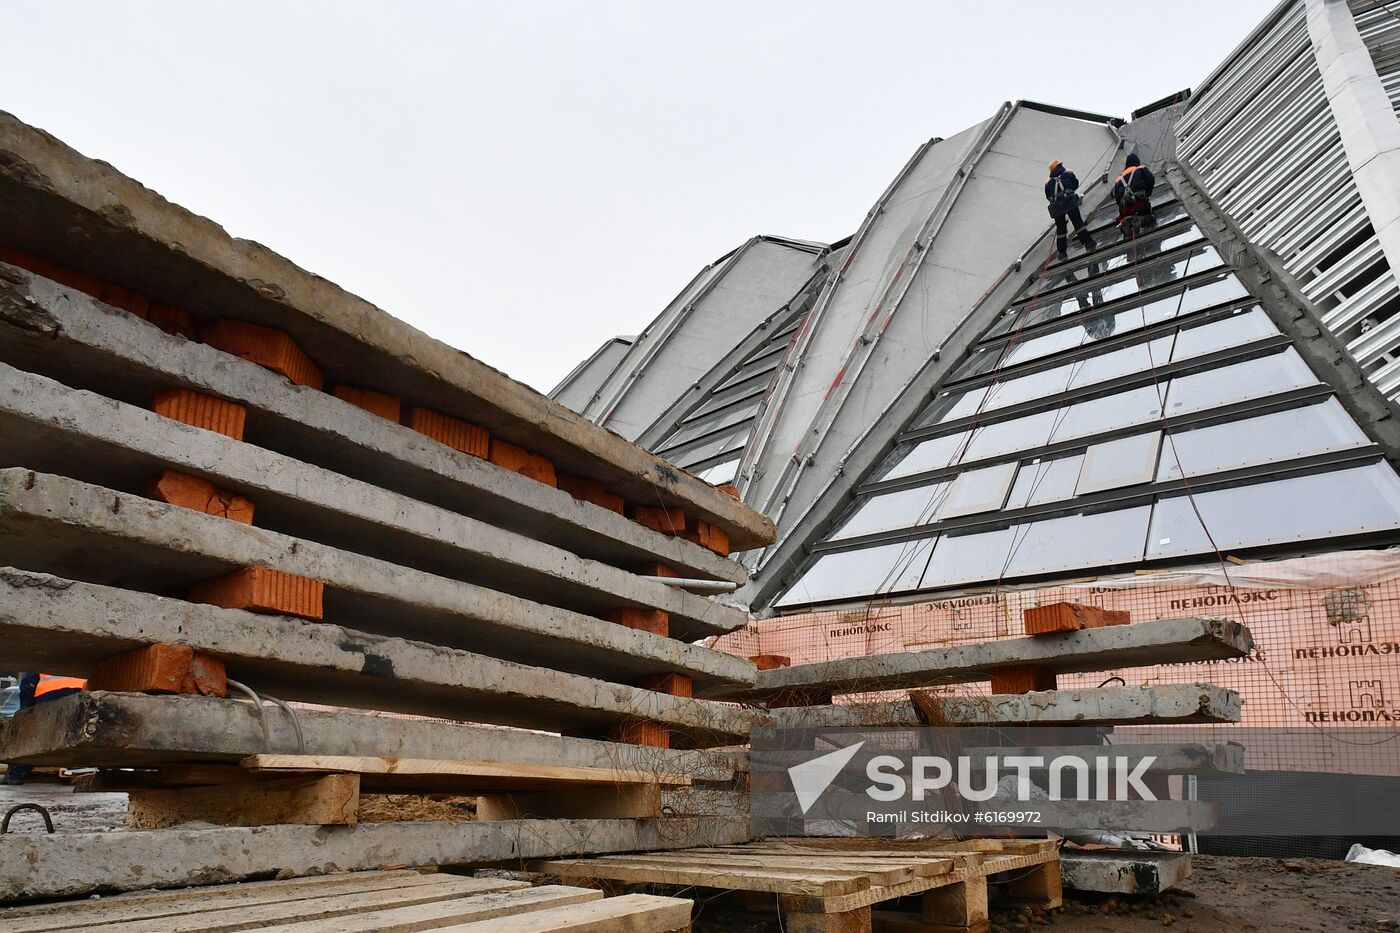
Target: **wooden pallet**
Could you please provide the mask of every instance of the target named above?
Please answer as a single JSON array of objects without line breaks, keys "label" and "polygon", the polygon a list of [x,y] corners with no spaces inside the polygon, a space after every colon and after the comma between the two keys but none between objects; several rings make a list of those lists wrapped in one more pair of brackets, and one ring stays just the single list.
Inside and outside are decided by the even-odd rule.
[{"label": "wooden pallet", "polygon": [[317,877],[139,893],[0,910],[0,928],[11,933],[219,933],[254,929],[269,933],[399,933],[426,930],[457,933],[677,933],[690,930],[691,901],[640,894],[607,898],[597,889],[553,885],[533,886],[521,881],[408,871],[369,871]]},{"label": "wooden pallet", "polygon": [[[850,837],[846,839],[774,839],[743,845],[536,862],[531,867],[547,875],[612,884],[650,884],[750,892],[756,905],[776,905],[787,933],[864,933],[873,929],[916,929],[926,931],[982,931],[988,928],[988,882],[1005,881],[1007,895],[1021,902],[1049,908],[1061,906],[1058,840],[893,841]],[[874,906],[910,897],[920,897],[920,913],[879,911]]]}]

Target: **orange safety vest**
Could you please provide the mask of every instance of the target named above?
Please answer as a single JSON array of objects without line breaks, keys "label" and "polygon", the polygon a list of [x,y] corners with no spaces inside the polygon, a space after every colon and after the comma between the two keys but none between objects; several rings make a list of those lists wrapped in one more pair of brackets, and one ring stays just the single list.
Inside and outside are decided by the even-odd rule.
[{"label": "orange safety vest", "polygon": [[34,694],[36,698],[51,692],[64,689],[83,689],[87,681],[82,678],[60,676],[44,674],[40,674],[40,683],[36,686]]}]

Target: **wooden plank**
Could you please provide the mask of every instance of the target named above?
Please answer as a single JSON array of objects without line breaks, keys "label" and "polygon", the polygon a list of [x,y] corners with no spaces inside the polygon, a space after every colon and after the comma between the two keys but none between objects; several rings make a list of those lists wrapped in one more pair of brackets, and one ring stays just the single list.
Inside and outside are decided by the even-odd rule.
[{"label": "wooden plank", "polygon": [[859,875],[868,878],[872,885],[898,883],[922,876],[941,873],[936,862],[926,862],[928,868],[918,863],[897,863],[844,858],[815,860],[811,857],[765,856],[737,856],[718,853],[708,855],[692,854],[681,854],[640,855],[630,860],[639,865],[649,865],[709,868],[713,867],[738,868],[761,872],[766,869],[799,870],[810,875],[827,875],[836,876]]},{"label": "wooden plank", "polygon": [[730,852],[752,852],[755,856],[805,859],[810,863],[813,859],[833,856],[841,858],[856,858],[864,860],[916,860],[917,864],[930,864],[947,863],[948,872],[960,866],[981,864],[983,853],[954,850],[924,850],[920,849],[898,850],[870,849],[832,849],[766,848],[750,849],[744,846],[727,847],[716,847],[715,851]]},{"label": "wooden plank", "polygon": [[367,775],[457,776],[597,785],[659,783],[668,785],[687,786],[693,784],[690,776],[678,773],[653,772],[637,769],[584,767],[476,760],[467,760],[319,755],[260,754],[247,757],[241,763],[244,768],[262,771],[346,772]]},{"label": "wooden plank", "polygon": [[676,933],[690,930],[692,902],[688,900],[640,894],[630,894],[568,907],[441,928],[440,933]]},{"label": "wooden plank", "polygon": [[482,891],[481,879],[444,876],[443,883],[406,889],[332,895],[287,902],[254,905],[220,910],[75,927],[72,933],[221,933],[262,928],[269,924],[358,914],[368,911],[455,899]]},{"label": "wooden plank", "polygon": [[311,778],[297,777],[251,784],[134,790],[130,793],[127,816],[128,829],[158,829],[193,821],[232,826],[255,826],[279,824],[344,825],[356,823],[359,797],[359,779],[357,775],[338,774]]},{"label": "wooden plank", "polygon": [[505,820],[562,818],[575,819],[619,819],[660,817],[662,801],[660,785],[656,784],[625,784],[612,786],[584,786],[548,791],[487,795],[478,797],[476,819],[482,822]]},{"label": "wooden plank", "polygon": [[815,872],[770,870],[759,873],[692,867],[646,865],[609,857],[601,859],[577,860],[551,860],[535,863],[532,870],[562,877],[612,880],[625,882],[667,884],[802,895],[821,898],[864,891],[870,888],[869,880],[856,874],[837,876]]},{"label": "wooden plank", "polygon": [[1053,854],[1029,853],[1031,854],[998,856],[993,862],[996,867],[989,867],[989,862],[937,876],[922,878],[895,885],[873,887],[863,891],[826,897],[802,896],[784,896],[782,903],[786,905],[784,909],[796,912],[841,913],[854,910],[887,900],[924,893],[932,889],[965,881],[970,878],[984,877],[994,872],[1018,870],[1057,860]]},{"label": "wooden plank", "polygon": [[[56,902],[0,909],[0,928],[11,933],[30,933],[59,928],[53,925],[60,922],[69,926],[91,922],[88,917],[136,911],[126,918],[186,912],[192,903],[198,902],[203,909],[315,897],[334,892],[362,892],[436,884],[446,875],[397,870],[340,873],[336,875],[252,882],[196,888],[125,893],[94,899]],[[510,887],[526,887],[527,883],[506,881],[500,883]],[[57,921],[53,914],[63,914]]]},{"label": "wooden plank", "polygon": [[488,893],[447,901],[367,912],[350,916],[302,921],[261,928],[260,933],[415,933],[422,930],[438,929],[449,924],[473,922],[584,903],[601,899],[604,893],[600,890],[556,885],[543,885],[537,887]]},{"label": "wooden plank", "polygon": [[243,910],[336,898],[392,895],[398,892],[430,892],[448,890],[455,896],[528,888],[528,883],[498,879],[466,879],[469,883],[462,886],[459,875],[404,873],[364,873],[384,876],[372,879],[356,879],[353,884],[342,878],[327,877],[216,886],[117,896],[95,900],[68,901],[46,906],[58,909],[43,915],[12,917],[10,911],[0,915],[0,928],[9,933],[37,933],[102,928],[131,922],[165,920],[175,924],[183,918],[199,914]]}]

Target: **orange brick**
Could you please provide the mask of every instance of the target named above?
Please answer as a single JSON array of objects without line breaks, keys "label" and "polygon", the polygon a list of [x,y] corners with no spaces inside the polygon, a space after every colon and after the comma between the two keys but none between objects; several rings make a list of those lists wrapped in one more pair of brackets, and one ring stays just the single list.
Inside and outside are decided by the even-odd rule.
[{"label": "orange brick", "polygon": [[662,533],[675,535],[682,534],[685,530],[686,525],[685,516],[682,509],[640,506],[632,506],[631,518],[637,523]]},{"label": "orange brick", "polygon": [[635,720],[618,724],[609,731],[609,738],[614,742],[662,748],[670,748],[669,738],[670,730],[664,725],[642,720]]},{"label": "orange brick", "polygon": [[98,297],[104,283],[92,276],[72,270],[24,252],[0,246],[0,260],[22,268],[55,282],[83,292],[93,297]]},{"label": "orange brick", "polygon": [[590,478],[563,472],[557,472],[557,486],[577,499],[595,504],[620,514],[625,513],[625,504],[622,497],[608,492],[600,481]]},{"label": "orange brick", "polygon": [[1102,610],[1103,624],[1107,626],[1129,624],[1131,620],[1129,612],[1124,610]]},{"label": "orange brick", "polygon": [[147,318],[152,304],[149,299],[126,288],[110,283],[102,282],[95,297],[109,305],[131,313],[143,318]]},{"label": "orange brick", "polygon": [[193,321],[189,312],[182,308],[156,303],[151,303],[146,319],[151,323],[166,333],[193,339],[195,333],[195,329]]},{"label": "orange brick", "polygon": [[1036,665],[1015,665],[990,669],[991,692],[995,694],[1017,694],[1035,691],[1056,690],[1056,676],[1053,671]]},{"label": "orange brick", "polygon": [[669,617],[666,611],[631,607],[624,607],[606,611],[603,615],[604,619],[627,627],[665,636],[669,635]]},{"label": "orange brick", "polygon": [[190,646],[160,643],[128,651],[99,661],[87,689],[131,692],[188,694],[221,697],[228,696],[224,662],[215,656],[195,651]]},{"label": "orange brick", "polygon": [[663,564],[656,562],[649,562],[639,565],[637,572],[641,575],[659,577],[680,578],[681,574],[676,570],[668,565]]},{"label": "orange brick", "polygon": [[761,654],[749,658],[756,666],[758,670],[763,671],[787,667],[791,665],[791,657],[772,654]]},{"label": "orange brick", "polygon": [[728,534],[710,523],[702,520],[690,519],[682,536],[687,540],[694,542],[723,556],[728,556],[730,552],[730,540]]},{"label": "orange brick", "polygon": [[731,484],[724,484],[715,487],[720,491],[736,499],[740,498],[740,493],[737,487]]},{"label": "orange brick", "polygon": [[289,615],[316,620],[323,618],[323,598],[324,584],[320,581],[260,566],[252,566],[193,587],[190,592],[190,601],[256,612]]},{"label": "orange brick", "polygon": [[484,459],[488,457],[491,439],[485,428],[424,408],[413,408],[409,414],[408,426],[413,430],[459,451]]},{"label": "orange brick", "polygon": [[192,475],[166,469],[149,487],[149,498],[247,524],[252,524],[254,512],[253,502],[244,497],[218,487],[209,481]]},{"label": "orange brick", "polygon": [[643,679],[639,685],[644,689],[663,694],[688,698],[693,696],[693,681],[690,677],[674,673],[651,676]]},{"label": "orange brick", "polygon": [[1085,628],[1094,627],[1096,617],[1101,617],[1101,611],[1094,607],[1076,603],[1063,601],[1050,604],[1028,608],[1023,611],[1024,628],[1027,635],[1037,635],[1080,630]]},{"label": "orange brick", "polygon": [[334,387],[332,394],[338,398],[397,424],[401,418],[401,399],[397,396],[341,384]]},{"label": "orange brick", "polygon": [[319,389],[323,387],[323,375],[311,359],[285,332],[235,319],[222,319],[206,327],[200,338],[209,345],[284,375],[293,383]]},{"label": "orange brick", "polygon": [[170,419],[225,435],[238,440],[243,438],[247,410],[244,406],[212,396],[186,389],[163,389],[157,391],[153,397],[152,408],[157,414]]},{"label": "orange brick", "polygon": [[492,463],[550,486],[558,486],[557,479],[553,463],[546,458],[492,436],[490,443],[490,451],[489,458]]}]

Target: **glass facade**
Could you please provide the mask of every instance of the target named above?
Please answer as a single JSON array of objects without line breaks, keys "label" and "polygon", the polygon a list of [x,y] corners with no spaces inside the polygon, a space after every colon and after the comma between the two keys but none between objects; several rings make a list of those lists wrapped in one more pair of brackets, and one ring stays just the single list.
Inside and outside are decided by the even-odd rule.
[{"label": "glass facade", "polygon": [[1006,310],[973,345],[877,467],[777,606],[787,606],[965,586],[1210,554],[1216,547],[1242,550],[1400,529],[1400,478],[1168,193],[1159,191],[1158,226],[1136,243],[1119,242],[1108,211],[1090,218],[1101,248],[1087,255],[1080,249],[1029,280]]}]

